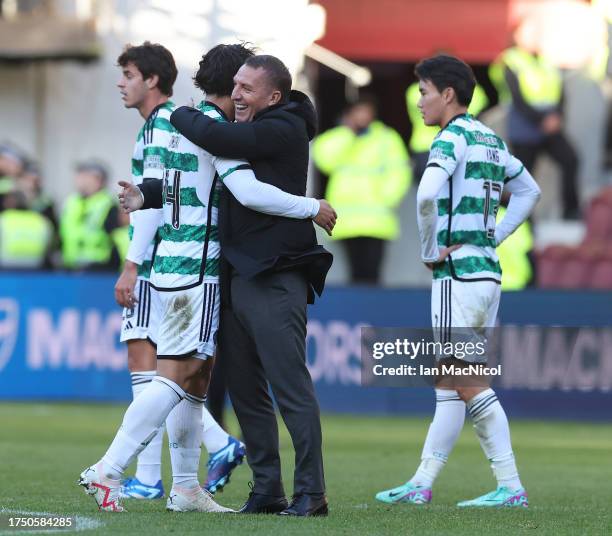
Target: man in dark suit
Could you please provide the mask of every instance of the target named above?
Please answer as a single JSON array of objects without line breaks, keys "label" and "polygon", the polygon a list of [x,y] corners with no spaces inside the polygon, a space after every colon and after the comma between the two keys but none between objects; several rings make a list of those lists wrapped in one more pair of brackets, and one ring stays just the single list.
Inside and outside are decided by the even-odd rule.
[{"label": "man in dark suit", "polygon": [[[312,222],[266,215],[243,207],[225,187],[220,201],[219,226],[222,255],[222,308],[219,355],[226,360],[229,392],[245,438],[248,460],[254,475],[253,491],[240,511],[244,513],[277,513],[299,516],[327,514],[321,443],[319,408],[305,360],[306,306],[314,301],[314,293],[321,294],[332,259],[331,254],[318,245]],[[316,117],[313,105],[305,94],[291,90],[291,76],[282,62],[273,56],[260,55],[249,58],[236,75],[232,99],[235,105],[237,124],[210,121],[196,109],[181,107],[172,114],[171,122],[184,136],[214,155],[248,159],[257,178],[295,195],[305,195],[310,142],[316,131]],[[277,425],[272,401],[268,391],[268,381],[292,439],[296,454],[293,501],[288,506],[282,484]]]}]

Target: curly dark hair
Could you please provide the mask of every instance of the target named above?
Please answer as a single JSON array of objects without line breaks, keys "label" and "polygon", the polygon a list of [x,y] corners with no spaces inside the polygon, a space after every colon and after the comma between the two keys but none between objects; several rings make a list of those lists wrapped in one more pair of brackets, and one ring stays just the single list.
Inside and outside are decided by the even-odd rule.
[{"label": "curly dark hair", "polygon": [[221,44],[214,47],[204,54],[199,64],[199,69],[193,78],[195,86],[208,94],[223,96],[230,96],[233,90],[234,85],[233,78],[239,69],[245,62],[249,58],[254,55],[254,51],[252,47],[245,43],[231,45]]},{"label": "curly dark hair", "polygon": [[144,81],[152,76],[157,75],[159,79],[157,85],[160,92],[169,97],[172,96],[174,83],[177,77],[177,70],[175,62],[171,52],[162,45],[146,41],[141,45],[135,46],[128,44],[116,61],[119,66],[124,67],[129,63],[133,63],[141,73]]}]

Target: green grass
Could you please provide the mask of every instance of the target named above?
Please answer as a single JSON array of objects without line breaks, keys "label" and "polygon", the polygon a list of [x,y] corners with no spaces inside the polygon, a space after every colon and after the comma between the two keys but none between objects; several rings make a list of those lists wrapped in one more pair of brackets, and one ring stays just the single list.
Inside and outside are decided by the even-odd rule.
[{"label": "green grass", "polygon": [[[285,519],[272,516],[224,516],[201,514],[172,514],[164,511],[165,501],[143,502],[127,501],[128,513],[122,515],[98,513],[93,502],[75,483],[81,470],[100,458],[113,436],[125,407],[112,405],[14,404],[1,403],[0,411],[0,508],[83,516],[101,521],[105,525],[85,534],[209,534],[288,535],[299,534],[392,535],[567,534],[612,534],[612,429],[609,425],[539,422],[512,422],[512,435],[522,479],[529,492],[531,506],[527,509],[485,510],[459,510],[454,506],[457,501],[473,497],[494,488],[492,476],[471,427],[467,424],[448,464],[434,488],[434,503],[428,507],[386,506],[372,499],[376,491],[400,484],[410,477],[418,461],[429,420],[417,419],[325,416],[323,420],[325,465],[331,513],[327,519]],[[218,498],[220,503],[232,507],[240,506],[248,494],[249,469],[245,466],[237,469],[229,486]],[[291,493],[292,451],[288,436],[283,428],[281,439],[286,489]],[[170,484],[168,456],[164,453],[164,470],[166,486]]]}]

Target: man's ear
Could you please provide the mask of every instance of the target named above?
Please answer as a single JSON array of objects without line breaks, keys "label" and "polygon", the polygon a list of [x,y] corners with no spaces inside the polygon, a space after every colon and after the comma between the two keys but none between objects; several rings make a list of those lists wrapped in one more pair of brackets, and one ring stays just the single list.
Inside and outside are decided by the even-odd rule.
[{"label": "man's ear", "polygon": [[442,95],[445,103],[449,104],[456,98],[456,94],[454,88],[450,87],[446,87],[443,91]]},{"label": "man's ear", "polygon": [[270,98],[269,106],[273,106],[277,104],[281,101],[282,95],[280,91],[278,90],[274,90]]},{"label": "man's ear", "polygon": [[148,89],[153,89],[158,85],[159,81],[159,76],[155,74],[153,75],[152,75],[148,78],[145,81],[146,84]]}]

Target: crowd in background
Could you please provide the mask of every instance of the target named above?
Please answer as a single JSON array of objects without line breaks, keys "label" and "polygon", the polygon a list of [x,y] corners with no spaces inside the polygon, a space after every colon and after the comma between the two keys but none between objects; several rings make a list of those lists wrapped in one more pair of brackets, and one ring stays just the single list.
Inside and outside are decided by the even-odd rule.
[{"label": "crowd in background", "polygon": [[94,160],[79,163],[74,167],[74,193],[66,199],[59,212],[54,201],[43,189],[43,179],[39,165],[17,147],[9,143],[1,143],[0,148],[0,269],[58,269],[92,271],[117,271],[126,253],[129,242],[128,216],[118,209],[116,197],[107,190],[108,172],[104,165]]},{"label": "crowd in background", "polygon": [[[424,125],[418,106],[420,95],[418,81],[406,88],[406,108],[412,127],[407,153],[398,133],[377,119],[375,105],[368,97],[349,104],[337,126],[319,135],[314,141],[312,154],[315,165],[328,179],[325,196],[337,210],[338,222],[334,238],[342,241],[347,253],[352,283],[378,285],[385,248],[385,243],[398,237],[399,225],[398,209],[411,183],[410,169],[415,181],[419,181],[426,167],[430,147],[439,129]],[[560,218],[566,222],[585,221],[587,230],[585,241],[591,243],[591,206],[584,203],[578,183],[579,155],[565,133],[565,95],[564,78],[561,70],[541,55],[535,47],[513,45],[502,52],[489,68],[489,77],[505,115],[504,135],[510,150],[537,179],[535,168],[540,156],[548,155],[559,168]],[[502,286],[503,290],[518,290],[534,284],[557,287],[558,283],[538,278],[537,263],[543,256],[534,254],[533,222],[526,222],[497,250],[504,275]],[[477,84],[468,112],[477,117],[490,106],[484,88]],[[598,288],[612,288],[608,257],[592,257],[590,245],[587,256],[602,264]],[[576,260],[587,271],[582,247],[564,249],[570,263]],[[579,288],[585,284],[583,280],[569,275],[564,287]],[[495,211],[500,222],[509,198],[504,195]],[[605,78],[605,65],[601,64],[599,75],[591,76],[597,83]],[[598,244],[597,251],[602,252],[607,246]]]},{"label": "crowd in background", "polygon": [[[429,147],[437,133],[437,129],[423,125],[418,108],[419,92],[418,83],[406,88],[406,111],[412,125],[411,139],[405,140],[377,117],[377,101],[367,93],[348,105],[341,116],[338,126],[319,134],[312,146],[313,163],[328,178],[325,196],[336,209],[339,217],[333,238],[341,241],[347,255],[351,283],[373,285],[380,284],[382,265],[387,243],[396,239],[400,231],[398,208],[414,180],[419,181],[426,164]],[[98,161],[80,162],[74,169],[74,192],[59,209],[43,189],[44,181],[38,164],[9,142],[0,145],[0,268],[91,270],[118,271],[129,243],[128,217],[118,209],[115,197],[107,190],[108,172]],[[511,149],[532,172],[538,155],[546,153],[557,161],[561,172],[562,212],[565,220],[581,219],[579,192],[576,185],[578,156],[563,132],[563,81],[559,70],[533,51],[513,46],[503,52],[490,68],[489,76],[498,93],[500,103],[507,105],[507,137]],[[523,289],[535,280],[532,229],[526,222],[510,243],[499,249],[506,289]],[[485,91],[477,85],[469,113],[476,116],[489,105]]]}]

